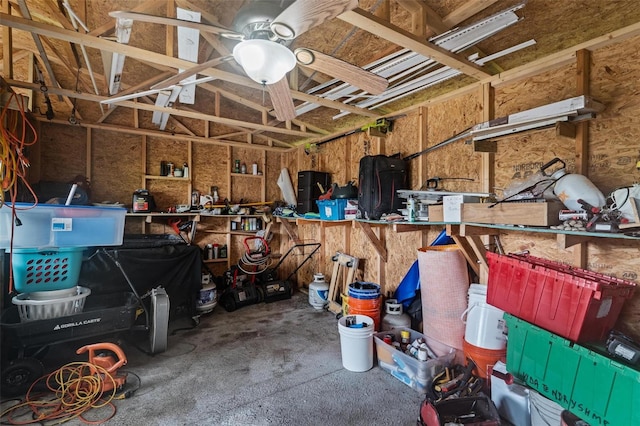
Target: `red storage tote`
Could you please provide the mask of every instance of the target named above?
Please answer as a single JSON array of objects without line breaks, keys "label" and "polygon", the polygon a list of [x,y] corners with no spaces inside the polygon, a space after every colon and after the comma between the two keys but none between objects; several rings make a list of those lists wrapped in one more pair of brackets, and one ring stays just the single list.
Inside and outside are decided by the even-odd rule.
[{"label": "red storage tote", "polygon": [[500,255],[493,253],[487,253],[489,272],[487,295],[487,302],[517,317],[576,342],[592,342],[606,340],[608,334],[615,324],[626,299],[632,298],[636,283],[528,255]]}]

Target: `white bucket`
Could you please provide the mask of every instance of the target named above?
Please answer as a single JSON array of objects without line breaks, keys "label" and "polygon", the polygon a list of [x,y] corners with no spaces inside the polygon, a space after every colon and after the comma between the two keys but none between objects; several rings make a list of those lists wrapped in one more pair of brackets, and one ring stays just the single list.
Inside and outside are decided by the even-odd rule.
[{"label": "white bucket", "polygon": [[466,323],[465,330],[465,340],[471,345],[485,349],[494,350],[501,350],[506,348],[506,337],[503,332],[505,325],[503,317],[504,311],[486,303],[486,286],[479,284],[471,284],[468,293],[468,307],[463,313],[461,319]]},{"label": "white bucket", "polygon": [[[349,371],[358,372],[362,372],[370,370],[373,366],[373,344],[374,320],[368,316],[362,315],[350,315],[340,318],[338,326],[340,338],[342,361],[343,367]],[[355,324],[366,324],[366,326],[361,328],[351,328],[346,326],[346,319],[355,317]]]},{"label": "white bucket", "polygon": [[545,397],[534,390],[530,390],[529,395],[531,418],[531,426],[540,426],[557,425],[561,424],[561,416],[563,409],[559,404]]}]

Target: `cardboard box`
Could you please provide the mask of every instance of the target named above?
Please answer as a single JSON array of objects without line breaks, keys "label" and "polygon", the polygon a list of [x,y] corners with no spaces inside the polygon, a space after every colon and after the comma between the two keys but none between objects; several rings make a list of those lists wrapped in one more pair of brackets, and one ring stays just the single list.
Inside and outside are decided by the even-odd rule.
[{"label": "cardboard box", "polygon": [[469,223],[481,223],[538,226],[550,226],[560,224],[559,213],[564,207],[562,203],[558,202],[505,202],[489,208],[492,204],[488,203],[466,203],[462,205],[461,212],[461,221]]},{"label": "cardboard box", "polygon": [[479,198],[477,197],[459,194],[460,195],[449,195],[443,196],[443,218],[444,222],[457,223],[462,222],[462,207],[461,207],[463,203],[479,203]]},{"label": "cardboard box", "polygon": [[442,222],[444,221],[443,216],[443,205],[429,205],[428,208],[428,221],[431,222]]}]

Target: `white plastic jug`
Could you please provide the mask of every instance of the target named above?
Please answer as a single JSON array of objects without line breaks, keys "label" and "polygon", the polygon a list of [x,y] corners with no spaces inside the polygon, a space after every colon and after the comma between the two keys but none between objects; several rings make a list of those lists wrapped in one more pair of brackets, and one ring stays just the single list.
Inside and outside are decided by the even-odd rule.
[{"label": "white plastic jug", "polygon": [[465,332],[464,339],[470,344],[484,349],[495,350],[503,350],[506,346],[506,337],[503,332],[504,328],[503,311],[493,306],[486,303],[486,285],[476,284],[471,284],[468,294],[468,307],[463,313],[461,318],[465,324]]},{"label": "white plastic jug", "polygon": [[578,202],[579,198],[595,207],[603,207],[605,204],[605,198],[601,191],[585,176],[578,174],[568,174],[566,171],[566,164],[558,158],[556,158],[542,167],[543,170],[558,162],[562,164],[562,168],[554,172],[551,177],[555,182],[554,189],[554,193],[568,209],[577,211],[584,210],[582,205]]}]

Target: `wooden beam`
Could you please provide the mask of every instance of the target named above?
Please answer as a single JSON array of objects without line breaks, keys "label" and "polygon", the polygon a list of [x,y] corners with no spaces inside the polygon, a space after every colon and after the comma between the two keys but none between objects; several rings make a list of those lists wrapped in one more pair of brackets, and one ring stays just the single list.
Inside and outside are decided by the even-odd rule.
[{"label": "wooden beam", "polygon": [[[160,107],[153,105],[145,105],[129,101],[123,101],[113,104],[132,108],[136,108],[149,111],[155,111],[166,112],[180,116],[196,119],[211,121],[226,125],[242,128],[263,130],[263,131],[303,137],[313,137],[315,134],[269,126],[238,120],[219,117],[198,112],[164,107]],[[50,88],[48,93],[58,94],[79,99],[98,102],[108,98],[96,95],[84,93],[79,93],[68,90],[56,88]],[[39,85],[32,83],[27,83],[14,80],[8,80],[7,83],[15,87],[22,87],[37,90],[39,90]]]},{"label": "wooden beam", "polygon": [[[196,141],[201,143],[226,147],[233,147],[246,148],[250,147],[247,143],[227,140],[215,140],[200,136],[173,134],[157,130],[128,128],[118,125],[85,123],[81,121],[76,125],[79,127],[89,128],[128,134],[153,137],[159,139],[165,139],[177,141]],[[252,147],[257,149],[261,149],[266,151],[281,152],[289,150],[289,147],[284,148],[266,145],[254,145]],[[36,121],[64,125],[69,125],[68,121],[59,119],[49,120],[43,117],[34,117]]]},{"label": "wooden beam", "polygon": [[[56,87],[60,87],[52,68],[45,50],[39,35],[32,32],[32,36],[35,44],[39,53],[41,59],[45,67],[52,85]],[[24,20],[27,22],[31,21],[31,15],[27,6],[25,0],[18,0],[19,7],[24,18],[19,18]],[[62,99],[59,95],[57,99],[62,100]],[[5,20],[1,19],[3,21]]]},{"label": "wooden beam", "polygon": [[407,48],[417,53],[430,58],[442,64],[450,67],[479,80],[492,76],[480,67],[457,55],[435,45],[424,41],[419,37],[412,34],[361,9],[357,9],[343,13],[338,18],[353,25],[394,43],[402,47]]},{"label": "wooden beam", "polygon": [[[193,66],[192,62],[139,48],[125,44],[115,42],[72,31],[22,18],[0,13],[0,19],[4,24],[13,28],[31,32],[34,34],[41,35],[75,43],[98,49],[122,54],[128,57],[145,62],[149,62],[181,69],[188,69]],[[348,111],[355,114],[371,117],[379,117],[379,114],[366,109],[352,106],[343,103],[296,91],[291,91],[292,98],[321,105],[329,108]],[[210,76],[225,81],[261,91],[262,86],[247,77],[212,68],[200,71],[202,75]]]},{"label": "wooden beam", "polygon": [[471,0],[465,2],[459,7],[441,19],[443,23],[448,29],[454,26],[485,9],[498,1],[499,0]]},{"label": "wooden beam", "polygon": [[[387,250],[381,240],[374,232],[371,227],[370,223],[359,221],[355,221],[360,227],[369,240],[380,257],[385,263],[388,259],[388,255]],[[384,228],[379,228],[381,233],[384,232]]]},{"label": "wooden beam", "polygon": [[[575,148],[575,172],[587,176],[589,172],[588,168],[589,162],[589,121],[576,123]],[[591,57],[590,51],[583,49],[576,51],[576,96],[590,96],[590,79]],[[574,265],[582,268],[586,267],[588,259],[588,247],[586,243],[577,244],[573,249],[573,258]]]},{"label": "wooden beam", "polygon": [[[2,28],[2,34],[3,66],[3,75],[5,79],[13,79],[13,57],[12,53],[13,47],[13,33],[11,28],[3,25]],[[11,14],[11,8],[9,0],[2,0],[1,8],[2,13],[9,15]]]},{"label": "wooden beam", "polygon": [[[89,35],[93,36],[98,37],[102,36],[108,32],[112,32],[115,28],[116,19],[106,22],[102,25],[89,32]],[[157,0],[148,0],[130,10],[133,12],[143,13],[147,11],[153,10],[157,10],[158,6]],[[81,12],[84,16],[84,11],[86,7],[84,4],[86,0],[82,0],[82,5]],[[86,23],[86,16],[84,18],[84,19]]]}]

